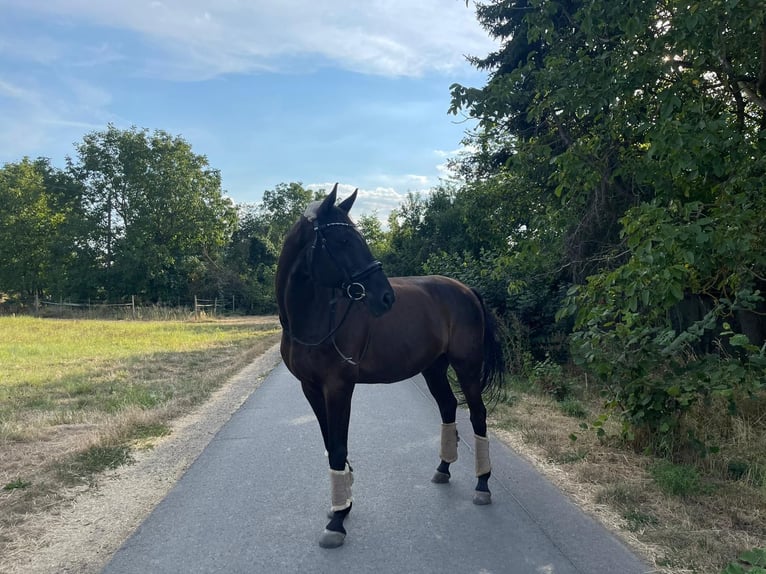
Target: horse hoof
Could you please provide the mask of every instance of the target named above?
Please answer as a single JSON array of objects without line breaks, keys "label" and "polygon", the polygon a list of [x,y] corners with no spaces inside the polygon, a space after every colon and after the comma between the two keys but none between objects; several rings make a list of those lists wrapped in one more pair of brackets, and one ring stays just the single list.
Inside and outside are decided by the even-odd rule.
[{"label": "horse hoof", "polygon": [[476,505],[486,505],[491,504],[491,493],[483,491],[475,491],[473,499],[473,503]]},{"label": "horse hoof", "polygon": [[438,471],[436,471],[431,480],[432,483],[441,484],[445,484],[449,482],[451,476],[449,473],[445,473]]},{"label": "horse hoof", "polygon": [[342,533],[325,529],[319,539],[319,546],[323,548],[336,548],[343,545],[346,534]]}]

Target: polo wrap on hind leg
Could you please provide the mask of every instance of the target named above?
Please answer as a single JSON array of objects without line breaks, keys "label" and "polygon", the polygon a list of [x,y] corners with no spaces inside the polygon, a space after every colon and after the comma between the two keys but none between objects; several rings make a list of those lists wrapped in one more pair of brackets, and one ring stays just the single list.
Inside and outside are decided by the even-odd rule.
[{"label": "polo wrap on hind leg", "polygon": [[456,461],[458,457],[457,446],[458,448],[458,434],[456,424],[455,422],[451,423],[442,423],[441,428],[440,459],[448,463],[452,463]]},{"label": "polo wrap on hind leg", "polygon": [[489,441],[488,437],[483,437],[475,434],[475,464],[476,476],[481,476],[490,472],[491,470],[491,466],[489,452]]},{"label": "polo wrap on hind leg", "polygon": [[332,512],[344,510],[351,506],[353,499],[352,494],[353,474],[347,462],[344,471],[330,470],[331,498],[331,508]]}]

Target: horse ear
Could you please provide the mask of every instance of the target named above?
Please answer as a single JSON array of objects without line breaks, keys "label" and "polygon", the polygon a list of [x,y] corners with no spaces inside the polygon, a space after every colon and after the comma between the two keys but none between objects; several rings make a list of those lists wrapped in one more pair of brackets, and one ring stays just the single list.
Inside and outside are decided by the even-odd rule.
[{"label": "horse ear", "polygon": [[347,214],[350,210],[357,196],[358,188],[356,188],[352,195],[347,198],[337,206]]},{"label": "horse ear", "polygon": [[331,192],[322,202],[318,210],[318,214],[326,214],[335,204],[337,197],[337,190],[338,184],[336,183],[333,188]]}]

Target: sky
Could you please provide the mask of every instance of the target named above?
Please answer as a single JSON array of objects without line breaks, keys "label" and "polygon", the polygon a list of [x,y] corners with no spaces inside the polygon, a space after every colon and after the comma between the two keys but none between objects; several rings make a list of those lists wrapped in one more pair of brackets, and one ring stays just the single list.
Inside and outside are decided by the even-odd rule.
[{"label": "sky", "polygon": [[464,0],[71,0],[0,0],[0,164],[19,161],[24,157],[49,157],[53,165],[62,168],[86,133],[104,130],[110,122],[120,129],[147,128],[181,136],[221,174],[224,192],[236,203],[253,203],[279,183],[300,182],[306,187],[329,189],[337,181],[341,197],[359,187],[354,213],[376,213],[382,220],[411,192],[426,192],[448,177],[447,160],[461,152],[461,140],[473,124],[464,117],[448,114],[451,83],[481,87],[487,79],[467,62],[466,55],[485,57],[495,47]]}]

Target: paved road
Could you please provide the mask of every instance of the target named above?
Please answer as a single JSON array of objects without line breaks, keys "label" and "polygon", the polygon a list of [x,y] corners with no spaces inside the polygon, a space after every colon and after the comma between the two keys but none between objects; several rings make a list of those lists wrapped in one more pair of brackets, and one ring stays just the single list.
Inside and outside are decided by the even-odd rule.
[{"label": "paved road", "polygon": [[472,432],[465,412],[459,412],[458,426],[461,436],[472,439],[459,445],[459,460],[453,465],[450,485],[433,485],[429,480],[438,461],[439,419],[435,405],[420,377],[393,385],[359,385],[354,394],[350,435],[350,458],[355,471],[354,508],[346,523],[348,534],[344,547],[328,551],[316,545],[329,505],[329,478],[319,428],[295,380],[281,364],[228,422],[173,489],[108,564],[103,574],[222,573],[342,573],[611,574],[640,574],[651,570],[610,534],[576,508],[525,461],[496,441],[491,442],[493,505],[478,508],[471,503],[475,479],[473,475]]}]

